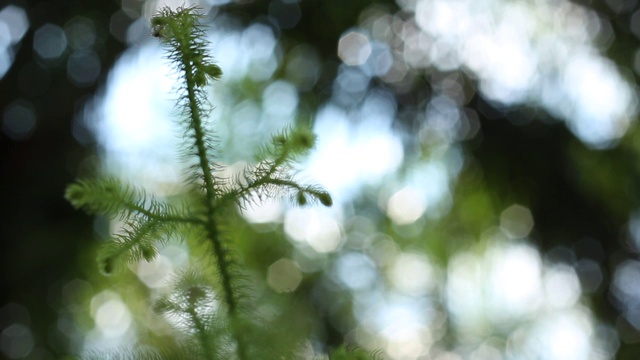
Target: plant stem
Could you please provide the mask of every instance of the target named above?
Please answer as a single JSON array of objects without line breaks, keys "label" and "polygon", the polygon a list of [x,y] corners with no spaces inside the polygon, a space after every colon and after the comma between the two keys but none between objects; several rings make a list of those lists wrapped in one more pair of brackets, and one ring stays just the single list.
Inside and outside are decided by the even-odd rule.
[{"label": "plant stem", "polygon": [[213,350],[211,347],[211,341],[206,336],[207,332],[206,329],[206,325],[202,322],[195,309],[192,303],[187,311],[196,329],[197,333],[197,337],[201,345],[204,352],[205,358],[213,360],[215,359]]},{"label": "plant stem", "polygon": [[[238,302],[233,288],[232,281],[231,268],[232,264],[226,255],[227,252],[220,238],[216,218],[216,199],[215,180],[211,172],[201,115],[201,111],[197,97],[195,80],[193,77],[193,65],[188,61],[183,61],[187,86],[187,95],[192,127],[195,133],[195,140],[200,168],[203,174],[204,185],[206,196],[206,208],[207,212],[206,223],[206,230],[209,241],[211,241],[222,285],[224,300],[227,306],[230,319],[230,323],[234,324],[237,317],[238,307]],[[244,350],[241,339],[233,324],[230,330],[238,345],[238,353],[241,359],[246,358],[243,356]]]}]

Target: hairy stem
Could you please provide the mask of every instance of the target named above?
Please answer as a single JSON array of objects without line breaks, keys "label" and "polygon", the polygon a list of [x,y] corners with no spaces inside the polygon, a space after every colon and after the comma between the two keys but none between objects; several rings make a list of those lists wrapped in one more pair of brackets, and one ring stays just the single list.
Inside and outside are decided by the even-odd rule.
[{"label": "hairy stem", "polygon": [[211,341],[207,337],[207,333],[206,326],[203,322],[193,306],[191,306],[187,309],[187,313],[191,319],[193,323],[197,333],[197,337],[204,352],[206,359],[215,359],[213,350],[211,346]]},{"label": "hairy stem", "polygon": [[212,243],[217,261],[222,283],[225,298],[230,314],[234,314],[236,310],[236,301],[231,283],[231,277],[229,269],[229,264],[225,255],[225,249],[220,239],[215,216],[216,208],[215,181],[210,169],[208,158],[207,149],[204,139],[204,132],[201,118],[195,91],[195,82],[191,75],[192,73],[192,65],[187,61],[184,62],[185,67],[189,107],[192,126],[194,130],[199,164],[203,174],[207,204],[207,209],[206,228],[209,239]]},{"label": "hairy stem", "polygon": [[[226,250],[220,238],[216,218],[216,201],[215,179],[211,173],[200,109],[196,91],[196,84],[193,74],[193,65],[183,56],[183,61],[187,86],[188,107],[191,119],[191,125],[194,131],[195,140],[199,161],[199,165],[203,175],[204,185],[206,196],[206,208],[207,212],[206,223],[206,230],[209,241],[211,241],[217,265],[221,280],[224,297],[232,324],[237,316],[238,308],[238,303],[232,283],[231,266],[229,259],[226,255]],[[237,341],[240,358],[245,358],[241,355],[244,353],[241,338],[232,328],[232,332]]]}]

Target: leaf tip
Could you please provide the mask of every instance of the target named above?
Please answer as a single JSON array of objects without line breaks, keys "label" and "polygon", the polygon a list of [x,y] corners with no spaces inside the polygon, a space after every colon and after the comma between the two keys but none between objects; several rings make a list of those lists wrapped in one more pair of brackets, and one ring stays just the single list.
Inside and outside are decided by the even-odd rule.
[{"label": "leaf tip", "polygon": [[71,203],[74,207],[79,208],[85,203],[86,199],[86,191],[79,183],[75,183],[68,186],[65,191],[65,199]]},{"label": "leaf tip", "polygon": [[141,246],[141,250],[142,256],[143,257],[145,261],[150,262],[154,260],[157,255],[157,250],[151,245],[147,245],[149,246]]},{"label": "leaf tip", "polygon": [[100,269],[102,274],[108,276],[113,274],[115,265],[113,257],[106,257],[106,258],[100,260]]},{"label": "leaf tip", "polygon": [[322,204],[327,207],[331,207],[333,203],[333,202],[332,198],[330,194],[326,192],[322,192],[318,194],[318,198],[321,203]]},{"label": "leaf tip", "polygon": [[299,191],[296,196],[296,200],[298,204],[298,205],[303,206],[307,204],[307,199],[305,195],[302,191]]},{"label": "leaf tip", "polygon": [[305,149],[303,150],[311,149],[315,145],[316,137],[311,131],[305,130],[301,130],[294,133],[291,138],[291,142],[294,148],[299,149]]}]

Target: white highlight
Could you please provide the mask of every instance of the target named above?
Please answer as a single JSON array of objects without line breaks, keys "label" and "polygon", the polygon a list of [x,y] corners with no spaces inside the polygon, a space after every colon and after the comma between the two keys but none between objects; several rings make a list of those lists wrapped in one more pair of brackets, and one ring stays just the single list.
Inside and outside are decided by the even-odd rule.
[{"label": "white highlight", "polygon": [[125,334],[129,329],[132,324],[132,317],[127,307],[122,301],[117,293],[106,290],[92,297],[91,304],[91,314],[95,321],[96,329],[101,333],[103,337],[110,338],[116,338]]},{"label": "white highlight", "polygon": [[411,224],[421,217],[427,207],[427,205],[424,199],[424,195],[421,190],[409,187],[404,187],[391,196],[388,201],[387,208],[387,214],[395,223],[400,225]]},{"label": "white highlight", "polygon": [[[489,98],[505,104],[539,103],[551,113],[564,119],[571,130],[584,142],[592,147],[601,148],[610,146],[626,132],[638,110],[638,103],[635,92],[612,63],[600,53],[596,40],[603,28],[599,16],[584,7],[565,1],[512,2],[505,0],[417,0],[415,8],[415,20],[427,41],[417,42],[409,38],[405,39],[404,56],[415,60],[410,63],[416,67],[427,67],[433,65],[443,71],[464,67],[469,70],[478,78],[480,90]],[[413,55],[423,53],[430,61]],[[412,7],[406,6],[406,10],[413,11]]]},{"label": "white highlight", "polygon": [[286,213],[284,223],[284,228],[287,235],[292,239],[297,242],[303,243],[309,246],[319,253],[326,253],[336,251],[342,243],[342,237],[340,228],[337,222],[332,215],[325,211],[315,208],[310,208],[306,209],[291,209]]}]

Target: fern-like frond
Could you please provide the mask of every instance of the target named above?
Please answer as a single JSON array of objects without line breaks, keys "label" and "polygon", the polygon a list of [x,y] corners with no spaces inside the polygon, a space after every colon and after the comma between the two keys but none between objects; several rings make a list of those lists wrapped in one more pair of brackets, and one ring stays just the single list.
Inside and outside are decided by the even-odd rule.
[{"label": "fern-like frond", "polygon": [[103,245],[99,252],[98,261],[101,271],[105,274],[110,274],[118,269],[130,264],[143,260],[150,262],[154,260],[158,253],[155,243],[166,241],[169,235],[180,233],[176,230],[181,224],[153,219],[132,219],[127,221],[121,233],[115,235],[113,239]]},{"label": "fern-like frond", "polygon": [[[239,215],[235,205],[244,206],[247,202],[274,197],[287,197],[293,202],[300,205],[318,202],[326,206],[332,206],[331,196],[319,186],[300,184],[294,177],[293,163],[315,146],[315,136],[307,129],[288,129],[274,136],[259,154],[256,163],[234,178],[223,178],[224,167],[216,162],[218,141],[207,123],[212,108],[207,99],[206,84],[221,77],[222,72],[207,52],[208,44],[195,7],[173,9],[165,8],[152,19],[153,34],[165,45],[170,59],[181,79],[178,89],[179,124],[183,130],[184,142],[182,153],[190,191],[182,195],[182,202],[156,198],[145,191],[111,178],[103,180],[81,180],[67,188],[65,196],[77,208],[113,219],[118,218],[124,222],[124,227],[99,252],[98,261],[103,272],[108,274],[127,264],[153,260],[157,255],[156,245],[180,234],[198,246],[191,246],[192,255],[216,270],[207,272],[188,270],[181,273],[170,287],[170,291],[156,300],[155,309],[172,321],[182,332],[175,347],[122,349],[99,354],[103,358],[126,359],[261,359],[292,358],[307,334],[290,327],[287,337],[281,336],[289,315],[266,321],[255,317],[255,302],[248,296],[246,272],[239,266],[239,257],[234,251],[233,236],[237,228]],[[205,247],[204,256],[194,255],[200,247]]]},{"label": "fern-like frond", "polygon": [[66,188],[65,198],[76,208],[81,208],[89,213],[97,215],[102,215],[112,218],[118,217],[124,220],[135,214],[153,215],[153,208],[159,205],[154,201],[144,191],[124,184],[113,178],[90,180],[80,180]]},{"label": "fern-like frond", "polygon": [[204,273],[193,268],[188,268],[176,275],[169,286],[169,290],[159,298],[154,306],[154,310],[159,313],[164,315],[181,317],[195,307],[196,311],[203,312],[202,316],[210,316],[212,308],[216,306],[217,300],[213,290],[214,280],[208,276],[205,276]]},{"label": "fern-like frond", "polygon": [[[209,81],[221,77],[221,71],[212,61],[206,51],[208,43],[204,38],[204,33],[199,23],[200,17],[194,8],[180,8],[176,11],[166,8],[151,20],[154,31],[168,50],[170,58],[180,73],[183,81],[183,90],[179,101],[184,110],[183,128],[189,140],[186,145],[187,153],[191,153],[197,164],[193,169],[194,179],[200,178],[204,200],[205,209],[203,225],[207,240],[211,243],[220,279],[223,301],[232,320],[237,316],[239,294],[235,292],[233,264],[228,255],[228,249],[222,241],[218,216],[219,196],[223,187],[214,173],[215,167],[212,157],[212,138],[209,132],[205,130],[209,107],[203,88]],[[242,338],[230,327],[238,348],[237,352],[240,358],[244,358]]]},{"label": "fern-like frond", "polygon": [[202,17],[194,6],[175,10],[168,8],[162,9],[151,21],[154,33],[168,50],[168,56],[171,62],[182,76],[183,82],[178,103],[183,110],[182,126],[185,131],[186,147],[185,158],[189,161],[195,159],[197,166],[188,178],[193,182],[200,181],[210,197],[209,201],[213,202],[215,197],[213,193],[220,187],[212,173],[217,167],[211,158],[215,153],[215,140],[212,134],[205,130],[207,126],[207,120],[211,107],[208,101],[204,87],[212,80],[219,79],[222,75],[222,71],[208,54],[207,50],[208,44],[200,21]]},{"label": "fern-like frond", "polygon": [[276,197],[288,197],[293,203],[303,206],[317,201],[325,206],[331,206],[333,202],[328,192],[318,186],[312,185],[302,185],[295,181],[291,164],[301,156],[307,153],[315,144],[315,135],[306,129],[286,130],[272,137],[271,142],[262,149],[259,156],[260,162],[255,166],[246,168],[242,174],[236,177],[235,182],[226,187],[225,192],[222,196],[222,203],[226,204],[233,201],[242,208],[248,203]]},{"label": "fern-like frond", "polygon": [[183,70],[188,70],[184,62],[188,60],[193,67],[188,68],[193,72],[189,75],[194,78],[194,84],[198,87],[204,87],[210,79],[219,79],[222,75],[222,70],[213,62],[206,49],[207,42],[203,28],[200,22],[203,16],[198,13],[197,7],[182,7],[175,11],[169,8],[162,9],[157,15],[152,18],[151,22],[153,34],[164,44],[169,48],[169,57],[177,67]]},{"label": "fern-like frond", "polygon": [[114,178],[92,180],[80,180],[66,188],[65,198],[76,208],[80,208],[91,214],[105,216],[112,219],[117,218],[125,221],[134,216],[142,216],[150,219],[190,223],[195,223],[199,221],[185,213],[186,212],[161,201],[150,195],[145,190],[125,184]]},{"label": "fern-like frond", "polygon": [[266,176],[261,178],[252,179],[247,186],[242,187],[231,195],[233,198],[237,199],[239,205],[242,209],[246,204],[270,198],[288,198],[294,204],[302,206],[319,202],[323,205],[328,207],[332,206],[333,201],[328,192],[318,186],[312,185],[301,185],[293,179],[292,175],[286,174],[282,174],[276,177],[272,177],[273,175]]},{"label": "fern-like frond", "polygon": [[169,291],[161,296],[154,305],[154,310],[158,313],[166,316],[188,335],[186,341],[194,343],[199,358],[208,359],[223,359],[232,357],[233,350],[229,345],[232,335],[226,331],[227,325],[215,312],[220,305],[213,287],[213,283],[211,279],[195,269],[188,269],[179,274],[172,283]]},{"label": "fern-like frond", "polygon": [[285,164],[289,164],[300,159],[301,156],[305,155],[315,146],[316,140],[316,135],[306,128],[286,128],[279,133],[272,136],[271,141],[258,152],[258,160],[264,160],[271,159],[277,168]]}]

